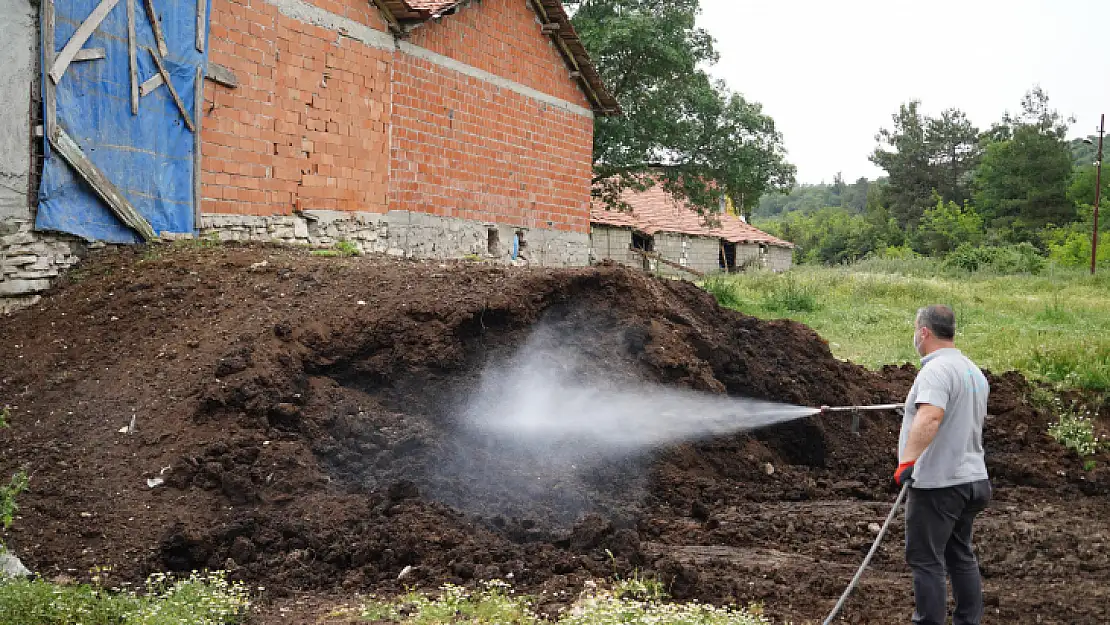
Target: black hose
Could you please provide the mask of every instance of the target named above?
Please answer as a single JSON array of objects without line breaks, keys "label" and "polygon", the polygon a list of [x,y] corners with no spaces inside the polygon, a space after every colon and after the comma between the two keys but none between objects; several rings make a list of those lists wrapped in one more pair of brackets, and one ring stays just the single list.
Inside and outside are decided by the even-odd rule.
[{"label": "black hose", "polygon": [[908,492],[909,484],[907,483],[900,492],[886,520],[863,562],[848,586],[833,609],[823,623],[823,625],[830,625],[843,608],[847,600],[858,584],[864,572],[875,555],[904,500]]}]

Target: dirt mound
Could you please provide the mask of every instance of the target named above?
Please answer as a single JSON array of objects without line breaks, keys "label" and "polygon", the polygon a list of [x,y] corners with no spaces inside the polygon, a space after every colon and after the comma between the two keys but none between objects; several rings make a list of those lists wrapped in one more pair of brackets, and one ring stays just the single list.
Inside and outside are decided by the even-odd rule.
[{"label": "dirt mound", "polygon": [[[574,355],[573,362],[551,362],[577,377],[616,385],[641,381],[810,406],[893,402],[904,396],[915,372],[909,367],[873,373],[835,359],[822,339],[798,323],[761,321],[719,308],[712,297],[688,283],[657,280],[617,266],[559,271],[366,259],[321,259],[296,251],[257,247],[104,252],[38,306],[3,320],[0,401],[11,405],[13,428],[0,432],[0,470],[28,469],[34,481],[9,540],[24,561],[47,576],[111,564],[115,578],[132,581],[154,570],[225,568],[271,593],[376,591],[509,577],[526,590],[575,591],[585,578],[644,569],[663,576],[676,596],[714,601],[765,601],[777,614],[814,619],[829,606],[870,540],[865,529],[890,499],[888,480],[898,424],[893,415],[864,417],[860,437],[849,432],[848,419],[811,418],[759,431],[620,456],[510,454],[464,427],[459,413],[490,366],[512,360],[542,329],[545,340]],[[1001,501],[1035,502],[1101,515],[1107,480],[1102,468],[1086,475],[1043,435],[1048,419],[1026,404],[1022,378],[994,376],[987,446]],[[1067,580],[1068,572],[1050,561],[1075,538],[1075,520],[1047,515],[1050,549],[1014,555],[1035,539],[1002,522],[983,566],[1000,584],[1019,584],[1037,572]],[[886,622],[905,615],[907,584],[892,546],[878,562],[876,583],[899,589],[892,599],[858,607],[860,622]],[[1100,546],[1075,557],[1076,579],[1107,581],[1108,551]],[[1067,622],[1105,622],[1102,603],[1073,603],[1056,611]],[[1020,623],[1033,598],[998,598],[999,612]],[[121,433],[134,417],[136,432]]]}]

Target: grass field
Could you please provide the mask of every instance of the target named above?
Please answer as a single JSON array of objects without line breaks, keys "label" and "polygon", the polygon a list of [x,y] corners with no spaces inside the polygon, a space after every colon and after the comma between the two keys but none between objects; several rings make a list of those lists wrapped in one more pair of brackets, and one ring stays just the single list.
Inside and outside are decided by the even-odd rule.
[{"label": "grass field", "polygon": [[836,356],[870,367],[917,361],[912,345],[912,319],[917,308],[932,303],[950,303],[957,313],[959,347],[983,367],[998,372],[1016,369],[1031,377],[1068,387],[1096,391],[1110,391],[1110,273],[1093,277],[1083,272],[1048,268],[1040,275],[999,275],[946,272],[928,258],[890,261],[870,261],[847,267],[799,266],[783,275],[761,272],[707,278],[704,285],[724,305],[761,318],[791,318],[809,325],[829,341]]}]

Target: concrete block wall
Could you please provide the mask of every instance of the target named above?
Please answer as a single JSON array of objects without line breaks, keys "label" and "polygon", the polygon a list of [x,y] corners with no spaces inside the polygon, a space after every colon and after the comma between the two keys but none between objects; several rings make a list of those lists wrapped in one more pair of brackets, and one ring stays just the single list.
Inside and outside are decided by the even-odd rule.
[{"label": "concrete block wall", "polygon": [[0,115],[0,220],[30,219],[29,201],[31,166],[31,91],[37,67],[37,8],[27,0],[0,0],[0,38],[4,47],[3,61],[0,65],[0,100],[4,105],[4,114]]},{"label": "concrete block wall", "polygon": [[610,260],[622,265],[638,268],[644,268],[643,256],[631,251],[632,239],[632,230],[628,228],[621,228],[598,225],[592,225],[590,234],[591,259],[595,262]]},{"label": "concrete block wall", "polygon": [[[699,237],[680,234],[658,233],[654,237],[654,251],[669,260],[703,273],[720,272],[719,250],[720,243],[718,238]],[[656,271],[661,274],[689,278],[691,274],[661,263],[654,263]]]},{"label": "concrete block wall", "polygon": [[768,246],[767,250],[763,263],[764,267],[773,271],[780,272],[789,270],[792,266],[793,262],[793,249],[776,246]]}]

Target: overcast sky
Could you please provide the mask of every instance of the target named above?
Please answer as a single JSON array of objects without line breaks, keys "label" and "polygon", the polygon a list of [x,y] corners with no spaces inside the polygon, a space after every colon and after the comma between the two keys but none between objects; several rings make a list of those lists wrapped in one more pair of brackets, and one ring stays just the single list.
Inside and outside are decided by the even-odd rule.
[{"label": "overcast sky", "polygon": [[710,72],[750,99],[761,102],[783,132],[790,161],[798,167],[798,182],[830,181],[839,170],[849,182],[861,176],[873,178],[882,173],[868,161],[878,129],[888,126],[900,103],[919,98],[927,114],[951,107],[961,108],[982,129],[997,121],[1006,110],[1018,111],[1023,94],[1037,83],[1046,90],[1055,108],[1078,119],[1071,131],[1073,137],[1095,133],[1099,112],[1110,112],[1110,0],[702,0],[701,24],[716,38],[721,60]]}]

